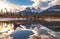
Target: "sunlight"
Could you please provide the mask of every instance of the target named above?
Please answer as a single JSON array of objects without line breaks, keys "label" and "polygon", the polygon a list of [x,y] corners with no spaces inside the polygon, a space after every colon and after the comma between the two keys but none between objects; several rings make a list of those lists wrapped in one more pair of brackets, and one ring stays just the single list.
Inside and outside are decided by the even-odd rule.
[{"label": "sunlight", "polygon": [[4,4],[0,4],[0,7],[3,8],[8,8],[8,6]]},{"label": "sunlight", "polygon": [[22,10],[19,8],[19,6],[8,3],[0,1],[0,12],[6,13],[7,12],[14,12],[18,10]]},{"label": "sunlight", "polygon": [[9,5],[4,3],[0,3],[0,9],[1,7],[0,11],[3,10],[2,12],[4,12],[8,11],[9,13],[10,9]]}]

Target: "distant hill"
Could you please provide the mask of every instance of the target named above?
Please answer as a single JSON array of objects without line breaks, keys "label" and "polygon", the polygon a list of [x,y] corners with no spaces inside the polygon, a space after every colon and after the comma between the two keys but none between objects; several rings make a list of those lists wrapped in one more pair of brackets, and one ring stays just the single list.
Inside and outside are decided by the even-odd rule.
[{"label": "distant hill", "polygon": [[52,15],[57,16],[55,15],[60,15],[60,5],[55,5],[51,7],[46,10],[42,11],[41,10],[40,8],[36,9],[34,8],[30,9],[29,7],[25,10],[23,10],[20,14],[24,16],[25,15],[31,16],[36,15],[34,16],[45,15]]},{"label": "distant hill", "polygon": [[35,15],[41,12],[41,9],[39,8],[35,9],[34,7],[30,8],[31,7],[27,7],[26,9],[20,12],[20,14],[24,16],[25,15],[29,15],[30,16]]},{"label": "distant hill", "polygon": [[60,14],[60,5],[56,5],[54,6],[53,6],[49,8],[46,10],[45,10],[39,14],[48,15]]}]

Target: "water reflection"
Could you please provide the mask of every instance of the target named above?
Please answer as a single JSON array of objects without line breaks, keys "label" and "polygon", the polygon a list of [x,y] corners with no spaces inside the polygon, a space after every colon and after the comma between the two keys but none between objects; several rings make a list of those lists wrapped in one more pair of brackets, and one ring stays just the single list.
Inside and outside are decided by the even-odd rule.
[{"label": "water reflection", "polygon": [[13,39],[25,39],[29,37],[29,36],[35,34],[30,30],[19,30],[15,31],[12,35]]},{"label": "water reflection", "polygon": [[[41,38],[39,37],[41,35],[43,36],[45,35],[46,36],[46,35],[52,35],[52,36],[55,36],[55,34],[52,33],[55,32],[56,31],[56,28],[54,32],[53,29],[50,29],[50,27],[52,28],[51,26],[53,26],[53,25],[56,26],[56,25],[59,26],[59,25],[56,24],[50,23],[49,22],[29,22],[29,23],[28,22],[23,22],[21,23],[21,22],[16,22],[17,24],[21,24],[16,28],[16,30],[14,31],[14,22],[0,22],[0,27],[1,29],[0,29],[0,33],[1,33],[7,36],[11,35],[14,39],[17,39],[18,38],[19,39],[19,38],[25,39],[29,37],[31,39],[32,36],[32,39],[33,39],[33,37],[38,37],[38,38]],[[34,35],[32,35],[34,33]],[[18,27],[21,26],[21,27]],[[44,35],[41,34],[44,34]],[[48,27],[48,26],[50,26]],[[54,28],[54,27],[53,27]],[[31,36],[30,35],[31,35]],[[24,38],[23,38],[24,37]]]}]

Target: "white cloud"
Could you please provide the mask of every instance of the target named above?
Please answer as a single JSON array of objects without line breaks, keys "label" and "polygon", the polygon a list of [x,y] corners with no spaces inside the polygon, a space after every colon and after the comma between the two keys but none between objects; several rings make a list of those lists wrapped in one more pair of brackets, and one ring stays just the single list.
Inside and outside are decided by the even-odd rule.
[{"label": "white cloud", "polygon": [[31,0],[34,1],[34,4],[31,6],[36,7],[40,7],[41,8],[46,6],[47,3],[48,5],[48,0]]},{"label": "white cloud", "polygon": [[[40,7],[42,9],[47,9],[47,8],[57,4],[60,4],[60,1],[58,0],[30,0],[35,2],[34,3],[32,6],[38,8],[36,7]],[[48,3],[49,2],[51,3]]]},{"label": "white cloud", "polygon": [[[8,3],[8,2],[4,0],[0,0],[0,11],[1,9],[5,12],[7,8],[7,11],[10,11],[8,12],[12,11],[13,12],[18,10],[21,11],[25,8],[14,4]],[[6,9],[5,10],[5,8],[6,8]]]},{"label": "white cloud", "polygon": [[[40,7],[41,9],[45,9],[54,5],[59,4],[60,4],[60,1],[58,0],[30,0],[34,2],[32,6],[19,6],[20,7],[25,7],[23,8],[30,7],[36,7],[34,8]],[[7,0],[0,0],[0,1],[4,1],[8,3]],[[18,5],[16,5],[9,3],[10,4],[13,6],[17,6]],[[52,1],[49,3],[47,2]]]},{"label": "white cloud", "polygon": [[56,0],[58,5],[60,5],[60,0]]},{"label": "white cloud", "polygon": [[5,0],[0,0],[0,1],[4,1]]},{"label": "white cloud", "polygon": [[39,1],[41,0],[30,0],[35,2],[33,4],[32,6],[34,7],[38,7],[38,6],[40,2]]}]

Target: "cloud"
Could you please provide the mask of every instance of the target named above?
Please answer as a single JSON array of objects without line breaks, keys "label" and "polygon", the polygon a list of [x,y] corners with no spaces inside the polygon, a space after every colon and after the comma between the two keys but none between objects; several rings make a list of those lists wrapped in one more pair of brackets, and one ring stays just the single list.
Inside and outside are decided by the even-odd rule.
[{"label": "cloud", "polygon": [[38,7],[42,9],[46,9],[54,5],[59,4],[60,4],[60,1],[58,0],[30,0],[35,2],[34,3],[32,6],[36,8]]},{"label": "cloud", "polygon": [[56,4],[60,5],[60,0],[55,0],[57,1]]},{"label": "cloud", "polygon": [[[25,7],[23,8],[32,7],[38,8],[38,7],[42,9],[46,9],[54,5],[59,4],[60,4],[60,1],[58,0],[30,0],[34,2],[31,6],[21,6],[21,5],[18,7]],[[4,1],[8,3],[7,0],[2,0],[0,1]],[[9,4],[13,5],[18,6],[16,5],[11,3]]]},{"label": "cloud", "polygon": [[10,13],[10,9],[12,11],[17,11],[17,10],[21,11],[25,8],[20,6],[19,6],[8,2],[4,0],[0,0],[0,9],[1,7],[0,11],[1,9],[5,12],[7,8],[7,12],[8,10]]},{"label": "cloud", "polygon": [[0,1],[4,1],[5,0],[0,0]]},{"label": "cloud", "polygon": [[[26,5],[26,6],[25,5],[19,5],[19,4],[16,4],[16,3],[14,4],[14,3],[11,3],[12,0],[1,0],[10,4],[10,5],[15,5],[15,6],[18,6],[23,8],[23,11],[25,8],[27,8],[27,7],[32,7],[31,3],[30,5]],[[29,3],[29,1],[31,2],[33,2],[32,4],[34,3],[34,1],[28,0],[28,3],[27,4]],[[21,0],[21,1],[27,1],[27,0]],[[17,2],[20,3],[18,2],[19,0],[17,0]],[[16,0],[13,0],[13,1],[16,1]],[[9,1],[10,1],[10,2]]]},{"label": "cloud", "polygon": [[39,1],[41,0],[30,0],[35,2],[33,4],[32,6],[34,7],[38,7],[38,6],[40,2]]},{"label": "cloud", "polygon": [[42,8],[43,7],[47,7],[50,1],[51,0],[47,1],[49,0],[31,0],[35,2],[34,3],[32,6],[34,7],[38,7]]}]

